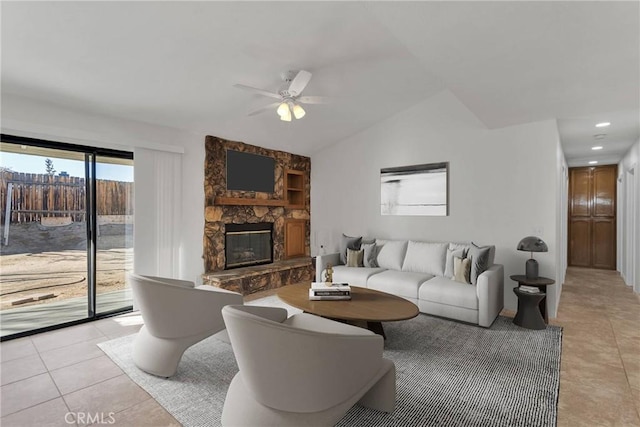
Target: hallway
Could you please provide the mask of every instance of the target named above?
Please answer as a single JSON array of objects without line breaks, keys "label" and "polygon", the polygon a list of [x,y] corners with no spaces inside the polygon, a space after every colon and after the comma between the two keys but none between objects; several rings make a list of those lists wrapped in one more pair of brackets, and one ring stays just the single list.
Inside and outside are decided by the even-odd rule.
[{"label": "hallway", "polygon": [[618,273],[614,271],[569,267],[563,288],[557,318],[550,323],[563,327],[563,338],[558,419],[558,426],[601,425],[640,426],[640,296],[633,293],[631,288],[626,286]]}]

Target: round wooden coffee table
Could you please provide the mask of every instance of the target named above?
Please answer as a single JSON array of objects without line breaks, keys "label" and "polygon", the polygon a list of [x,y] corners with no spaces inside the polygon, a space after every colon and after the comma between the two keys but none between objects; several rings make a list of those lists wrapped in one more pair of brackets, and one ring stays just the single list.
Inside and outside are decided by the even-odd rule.
[{"label": "round wooden coffee table", "polygon": [[351,300],[327,301],[309,301],[309,284],[297,284],[283,287],[277,290],[277,295],[282,301],[305,312],[336,320],[347,322],[359,326],[364,326],[370,330],[381,335],[386,338],[381,322],[405,320],[415,317],[419,314],[418,307],[409,301],[397,296],[375,290],[355,286],[351,286]]}]

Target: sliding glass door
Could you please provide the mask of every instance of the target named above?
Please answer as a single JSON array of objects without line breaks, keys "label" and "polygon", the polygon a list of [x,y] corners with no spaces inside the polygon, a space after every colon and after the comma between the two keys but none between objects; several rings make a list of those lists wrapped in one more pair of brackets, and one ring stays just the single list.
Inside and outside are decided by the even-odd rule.
[{"label": "sliding glass door", "polygon": [[96,241],[96,313],[103,314],[119,310],[132,304],[131,290],[126,285],[126,274],[133,270],[133,160],[102,156],[96,156],[96,228],[97,232]]},{"label": "sliding glass door", "polygon": [[132,269],[133,198],[133,154],[2,135],[0,146],[0,206],[2,218],[2,241],[0,245],[0,335],[3,340],[65,325],[94,319],[102,315],[131,309],[132,299],[124,277]]}]

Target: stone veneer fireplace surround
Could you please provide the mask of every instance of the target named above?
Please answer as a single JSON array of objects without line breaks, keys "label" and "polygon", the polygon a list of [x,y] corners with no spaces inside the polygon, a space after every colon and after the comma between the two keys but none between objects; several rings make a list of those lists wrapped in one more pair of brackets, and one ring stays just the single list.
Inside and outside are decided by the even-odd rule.
[{"label": "stone veneer fireplace surround", "polygon": [[[205,140],[205,225],[203,246],[205,270],[203,282],[244,293],[281,286],[283,279],[293,283],[297,280],[310,280],[313,274],[310,258],[310,173],[311,163],[309,157],[268,149],[234,141],[230,141],[208,135]],[[273,243],[273,264],[226,270],[225,235],[227,224],[241,224],[244,223],[273,223],[272,239]],[[227,191],[226,186],[226,150],[232,150],[262,155],[275,159],[275,184],[273,193],[267,193],[247,191]],[[306,220],[305,251],[308,263],[304,259],[291,263],[285,259],[285,223],[290,220]],[[303,204],[288,204],[285,192],[285,178],[287,170],[301,171],[304,175]],[[233,277],[233,285],[228,287],[221,283],[219,277]],[[264,277],[256,279],[255,272],[260,272]],[[247,273],[242,279],[238,275]]]}]

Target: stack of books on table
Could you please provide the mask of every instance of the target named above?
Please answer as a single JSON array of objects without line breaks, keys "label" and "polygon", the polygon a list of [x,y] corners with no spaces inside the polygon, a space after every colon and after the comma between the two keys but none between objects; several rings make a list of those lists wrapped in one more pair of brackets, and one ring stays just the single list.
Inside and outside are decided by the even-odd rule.
[{"label": "stack of books on table", "polygon": [[336,283],[316,282],[312,282],[311,287],[309,290],[309,300],[351,300],[351,287],[346,283]]},{"label": "stack of books on table", "polygon": [[532,293],[540,293],[540,291],[538,287],[533,286],[521,285],[520,287],[519,285],[519,290],[523,292]]}]

